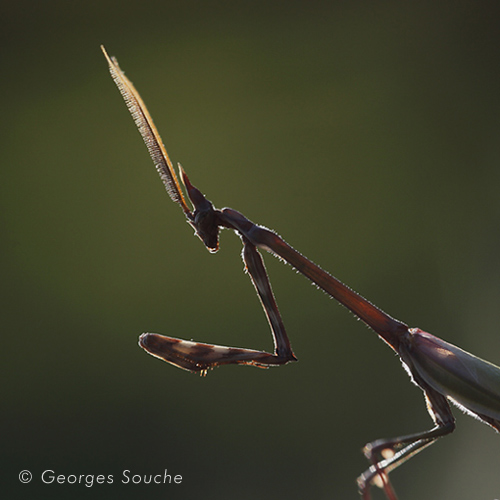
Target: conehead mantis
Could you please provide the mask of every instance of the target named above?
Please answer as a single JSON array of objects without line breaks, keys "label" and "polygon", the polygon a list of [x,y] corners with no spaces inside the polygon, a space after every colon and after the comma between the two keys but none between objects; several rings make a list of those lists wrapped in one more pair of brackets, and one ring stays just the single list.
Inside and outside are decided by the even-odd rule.
[{"label": "conehead mantis", "polygon": [[242,214],[230,208],[218,209],[193,185],[179,164],[179,175],[194,210],[189,208],[172,164],[151,117],[137,91],[120,68],[115,58],[109,57],[105,49],[101,47],[108,63],[110,72],[144,140],[158,172],[171,199],[180,205],[189,223],[210,252],[217,252],[219,231],[223,228],[232,229],[242,239],[245,268],[256,290],[271,328],[274,344],[274,353],[247,349],[213,345],[178,339],[154,333],[145,333],[140,336],[139,345],[148,353],[182,369],[206,375],[208,369],[227,364],[241,364],[262,367],[281,365],[297,360],[292,350],[269,280],[259,249],[267,251],[285,261],[351,311],[376,332],[382,340],[398,354],[413,383],[423,391],[428,411],[434,423],[433,429],[390,439],[380,439],[367,444],[362,451],[372,465],[358,478],[359,491],[364,500],[370,500],[370,485],[375,484],[381,486],[389,500],[397,498],[388,476],[390,472],[441,437],[452,432],[456,426],[449,402],[500,432],[500,368],[417,328],[413,328],[391,317],[295,250],[273,231],[252,222]]}]

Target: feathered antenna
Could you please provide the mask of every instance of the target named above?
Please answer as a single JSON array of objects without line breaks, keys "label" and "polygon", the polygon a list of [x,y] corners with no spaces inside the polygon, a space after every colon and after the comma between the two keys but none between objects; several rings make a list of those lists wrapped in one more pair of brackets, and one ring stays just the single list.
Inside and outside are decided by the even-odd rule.
[{"label": "feathered antenna", "polygon": [[101,48],[108,63],[110,73],[122,96],[141,134],[162,181],[171,199],[175,202],[179,204],[188,218],[192,220],[193,216],[187,204],[183,194],[177,177],[170,159],[152,119],[142,99],[132,83],[120,68],[115,57],[110,57],[102,44]]}]

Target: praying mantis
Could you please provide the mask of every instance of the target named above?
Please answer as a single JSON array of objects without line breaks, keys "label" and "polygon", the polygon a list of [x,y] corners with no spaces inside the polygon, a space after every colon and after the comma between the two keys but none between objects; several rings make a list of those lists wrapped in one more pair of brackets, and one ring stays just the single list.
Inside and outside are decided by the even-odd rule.
[{"label": "praying mantis", "polygon": [[416,454],[455,429],[455,421],[450,406],[450,402],[500,433],[500,368],[418,328],[413,328],[393,318],[299,253],[273,231],[252,222],[242,214],[230,208],[217,209],[190,181],[179,163],[179,176],[194,210],[189,208],[173,166],[147,108],[133,85],[120,68],[116,59],[109,56],[102,45],[110,72],[141,134],[162,181],[171,199],[180,205],[189,223],[209,251],[215,253],[219,249],[219,229],[231,229],[239,235],[243,244],[242,256],[245,266],[266,314],[274,341],[274,353],[249,349],[221,346],[183,340],[154,333],[145,333],[140,336],[139,345],[150,354],[182,369],[206,375],[208,370],[221,365],[238,364],[265,368],[297,361],[284,326],[259,249],[264,250],[285,261],[352,312],[376,332],[381,339],[398,354],[412,382],[423,391],[428,411],[435,425],[429,430],[390,439],[380,439],[367,444],[362,451],[371,465],[358,479],[358,488],[363,500],[371,500],[370,488],[374,483],[382,488],[388,500],[398,500],[387,474]]}]

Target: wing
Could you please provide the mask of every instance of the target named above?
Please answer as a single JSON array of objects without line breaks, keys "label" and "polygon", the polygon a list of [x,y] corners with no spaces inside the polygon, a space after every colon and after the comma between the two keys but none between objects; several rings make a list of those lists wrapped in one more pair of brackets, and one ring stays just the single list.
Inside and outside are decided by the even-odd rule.
[{"label": "wing", "polygon": [[[467,352],[462,349],[417,328],[411,328],[409,340],[411,351],[409,355],[409,361],[422,379],[433,388],[456,403],[462,408],[480,417],[487,417],[485,420],[497,429],[500,418],[500,367],[479,358]],[[495,425],[489,421],[495,420]]]}]

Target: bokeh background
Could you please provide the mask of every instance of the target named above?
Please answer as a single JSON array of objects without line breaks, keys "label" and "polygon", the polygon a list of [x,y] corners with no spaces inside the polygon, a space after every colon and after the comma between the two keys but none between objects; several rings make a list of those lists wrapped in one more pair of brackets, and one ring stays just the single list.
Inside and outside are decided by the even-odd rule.
[{"label": "bokeh background", "polygon": [[[239,238],[224,231],[219,254],[209,255],[166,194],[110,75],[98,45],[103,43],[138,87],[154,118],[172,159],[181,162],[192,179],[218,207],[230,206],[280,233],[289,243],[400,320],[429,331],[494,362],[500,363],[500,70],[500,16],[497,2],[177,1],[3,2],[0,15],[2,110],[0,142],[2,398],[1,490],[11,498],[105,498],[304,499],[357,498],[355,479],[368,465],[359,451],[367,441],[431,428],[420,390],[411,385],[397,358],[361,323],[291,269],[268,255],[265,262],[299,363],[269,370],[233,366],[216,369],[204,378],[176,369],[144,353],[137,345],[138,334],[147,331],[220,344],[271,350],[271,335],[250,282],[242,271]],[[491,429],[457,412],[457,431],[390,475],[401,499],[492,499],[500,496],[500,439]],[[113,485],[45,485],[39,477],[47,468],[59,474],[114,475]],[[182,485],[131,486],[119,484],[125,468],[136,474],[182,474]],[[18,473],[25,468],[34,474],[31,484],[19,484]]]}]

